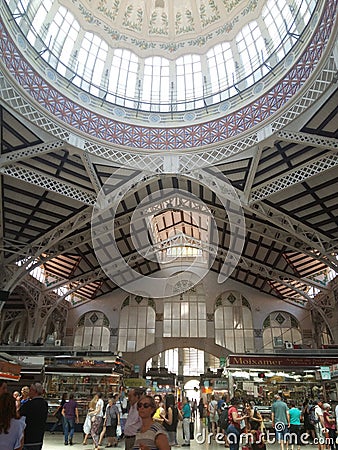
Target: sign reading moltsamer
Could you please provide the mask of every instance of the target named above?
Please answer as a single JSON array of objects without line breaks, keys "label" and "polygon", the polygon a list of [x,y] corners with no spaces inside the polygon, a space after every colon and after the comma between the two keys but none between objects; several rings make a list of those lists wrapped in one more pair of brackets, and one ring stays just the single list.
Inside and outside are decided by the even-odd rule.
[{"label": "sign reading moltsamer", "polygon": [[338,357],[300,357],[278,356],[259,356],[237,355],[228,355],[227,367],[255,367],[259,368],[276,367],[286,368],[295,367],[312,367],[314,368],[318,366],[330,366],[338,363]]}]

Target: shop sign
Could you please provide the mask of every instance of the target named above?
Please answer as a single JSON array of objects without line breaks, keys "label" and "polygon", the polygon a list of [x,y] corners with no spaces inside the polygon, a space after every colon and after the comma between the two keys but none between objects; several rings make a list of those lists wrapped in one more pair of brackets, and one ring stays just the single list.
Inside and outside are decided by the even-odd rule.
[{"label": "shop sign", "polygon": [[226,379],[215,379],[213,385],[214,389],[225,390],[223,389],[228,389],[228,380]]},{"label": "shop sign", "polygon": [[321,379],[324,380],[331,380],[331,376],[330,367],[328,366],[322,366],[321,368],[320,366]]},{"label": "shop sign", "polygon": [[258,356],[236,355],[228,355],[228,367],[258,367],[263,368],[284,367],[288,368],[293,367],[308,367],[329,366],[333,364],[338,364],[338,357],[301,357],[279,356]]},{"label": "shop sign", "polygon": [[2,379],[19,381],[20,377],[21,366],[17,364],[5,361],[0,361],[0,378]]},{"label": "shop sign", "polygon": [[146,387],[147,385],[147,380],[146,380],[142,378],[128,378],[124,380],[124,385],[127,387],[131,388],[142,387]]}]

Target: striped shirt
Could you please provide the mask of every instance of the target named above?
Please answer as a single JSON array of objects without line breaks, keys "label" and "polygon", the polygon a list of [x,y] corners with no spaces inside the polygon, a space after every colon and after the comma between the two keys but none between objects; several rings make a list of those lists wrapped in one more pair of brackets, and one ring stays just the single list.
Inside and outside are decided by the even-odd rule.
[{"label": "striped shirt", "polygon": [[140,446],[140,444],[142,444],[146,446],[151,450],[156,450],[157,448],[155,441],[156,437],[160,434],[167,434],[165,429],[164,428],[160,423],[156,422],[154,422],[150,427],[149,429],[144,432],[139,431],[136,433],[136,437],[134,447],[133,449],[138,450]]}]

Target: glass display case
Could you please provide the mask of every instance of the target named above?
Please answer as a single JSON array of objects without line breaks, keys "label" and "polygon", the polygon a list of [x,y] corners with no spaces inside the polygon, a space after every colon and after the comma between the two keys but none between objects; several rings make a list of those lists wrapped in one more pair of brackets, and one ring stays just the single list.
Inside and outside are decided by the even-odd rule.
[{"label": "glass display case", "polygon": [[77,374],[65,372],[61,374],[45,374],[44,384],[49,405],[49,416],[48,421],[54,422],[53,414],[58,407],[62,396],[65,393],[69,394],[74,392],[74,397],[78,404],[79,410],[79,418],[81,423],[83,422],[87,413],[88,404],[91,399],[97,392],[102,392],[104,400],[107,400],[108,396],[113,393],[118,392],[121,381],[121,376],[117,374],[97,374],[87,373]]},{"label": "glass display case", "polygon": [[49,416],[48,421],[52,422],[56,420],[53,415],[59,404],[64,393],[68,394],[73,393],[79,408],[79,417],[81,424],[84,420],[86,415],[89,402],[96,393],[101,392],[105,401],[107,400],[108,396],[119,391],[123,378],[123,374],[119,372],[115,372],[117,366],[114,362],[110,363],[103,361],[74,358],[69,358],[65,359],[55,359],[45,366],[44,379],[44,386],[49,406]]}]

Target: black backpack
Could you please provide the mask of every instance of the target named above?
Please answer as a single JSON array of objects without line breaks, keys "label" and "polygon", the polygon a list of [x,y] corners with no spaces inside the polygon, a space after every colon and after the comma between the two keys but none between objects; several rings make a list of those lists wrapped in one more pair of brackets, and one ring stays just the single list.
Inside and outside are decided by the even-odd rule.
[{"label": "black backpack", "polygon": [[220,415],[219,421],[219,425],[222,430],[226,430],[229,424],[228,416],[228,412],[229,408],[230,407],[224,406],[222,407],[222,411]]},{"label": "black backpack", "polygon": [[315,405],[312,405],[309,411],[309,420],[310,424],[315,425],[320,421],[315,413]]}]

